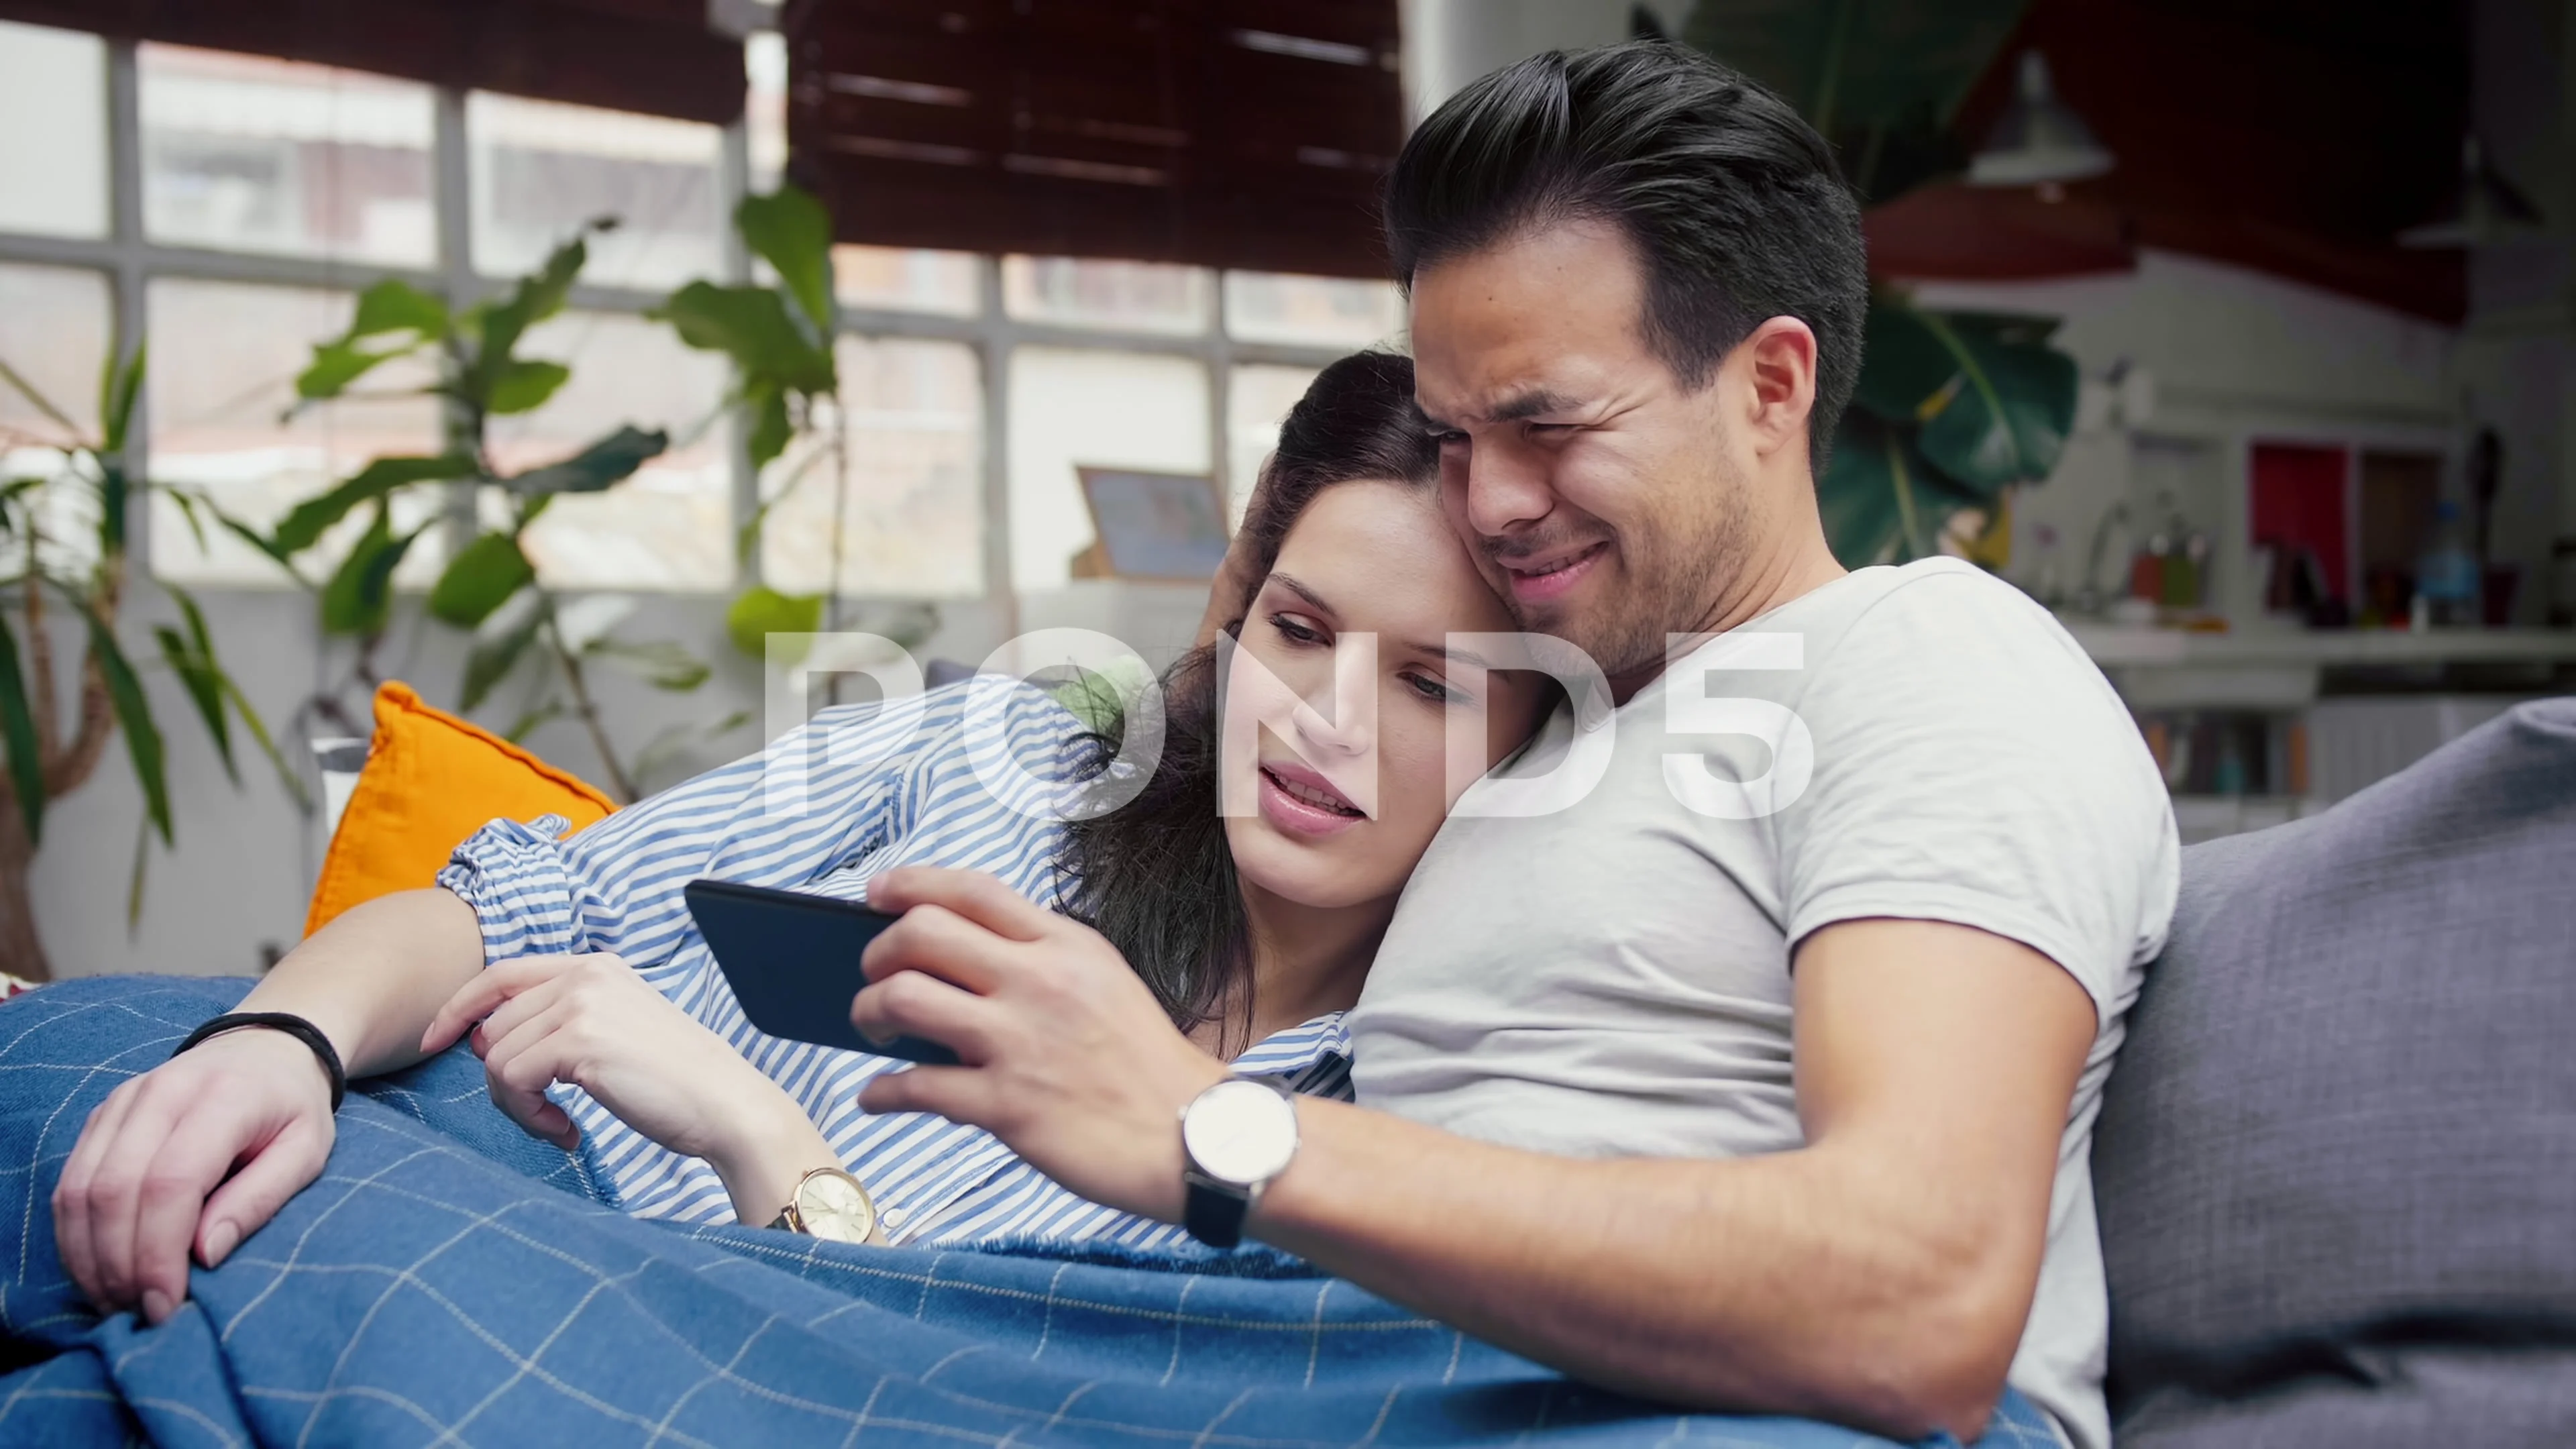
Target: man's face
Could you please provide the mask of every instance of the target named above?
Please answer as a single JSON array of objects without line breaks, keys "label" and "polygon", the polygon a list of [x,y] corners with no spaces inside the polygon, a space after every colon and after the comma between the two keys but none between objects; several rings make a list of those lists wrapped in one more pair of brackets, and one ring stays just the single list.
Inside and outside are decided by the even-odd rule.
[{"label": "man's face", "polygon": [[1418,401],[1440,436],[1443,497],[1450,519],[1525,628],[1556,634],[1586,650],[1615,681],[1660,666],[1668,632],[1690,632],[1706,619],[1746,545],[1747,468],[1721,415],[1722,385],[1686,389],[1646,342],[1639,326],[1645,279],[1624,236],[1605,224],[1578,221],[1537,230],[1418,272],[1410,296]]}]

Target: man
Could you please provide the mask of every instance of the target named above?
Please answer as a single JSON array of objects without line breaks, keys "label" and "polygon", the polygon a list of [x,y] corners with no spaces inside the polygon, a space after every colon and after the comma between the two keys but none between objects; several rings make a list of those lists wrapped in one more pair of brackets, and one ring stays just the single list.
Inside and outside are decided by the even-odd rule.
[{"label": "man", "polygon": [[[1135,1035],[1058,978],[1111,997],[1117,972],[1017,966],[1023,941],[1082,956],[1077,928],[938,873],[890,873],[871,890],[881,907],[938,906],[881,939],[853,1016],[868,1031],[970,1032],[985,1064],[879,1079],[869,1106],[934,1110],[987,1126],[1059,1180],[1106,1203],[1243,1232],[1582,1378],[1668,1401],[1975,1438],[2010,1383],[2083,1449],[2105,1449],[2105,1295],[2088,1174],[2089,1133],[2129,1006],[2172,912],[2178,859],[2166,795],[2119,700],[2063,630],[2015,591],[1952,559],[1846,574],[1826,548],[1813,483],[1858,373],[1867,284],[1857,211],[1824,142],[1773,95],[1683,49],[1639,44],[1528,60],[1472,84],[1420,126],[1391,174],[1386,221],[1451,518],[1527,627],[1576,643],[1602,665],[1618,708],[1601,719],[1566,711],[1502,778],[1547,773],[1604,728],[1615,745],[1602,782],[1569,810],[1531,818],[1454,816],[1413,877],[1352,1022],[1359,1104],[1299,1101],[1283,1145],[1237,1150],[1267,1129],[1241,1101],[1221,1124],[1202,1077],[1127,1046],[1132,1069],[1103,1084],[1098,1059]],[[941,976],[983,1002],[934,1001],[921,976]],[[1005,941],[988,949],[956,936],[961,915]]]}]

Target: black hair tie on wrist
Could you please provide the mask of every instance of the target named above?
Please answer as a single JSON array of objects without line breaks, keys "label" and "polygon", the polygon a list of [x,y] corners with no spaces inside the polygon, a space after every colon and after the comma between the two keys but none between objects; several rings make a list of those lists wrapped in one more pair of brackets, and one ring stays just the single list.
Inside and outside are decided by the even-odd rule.
[{"label": "black hair tie on wrist", "polygon": [[222,1014],[197,1027],[172,1053],[173,1058],[220,1034],[243,1028],[269,1028],[296,1037],[313,1051],[330,1079],[332,1112],[336,1114],[345,1099],[347,1081],[345,1069],[334,1047],[321,1030],[304,1018],[289,1013],[255,1012]]}]

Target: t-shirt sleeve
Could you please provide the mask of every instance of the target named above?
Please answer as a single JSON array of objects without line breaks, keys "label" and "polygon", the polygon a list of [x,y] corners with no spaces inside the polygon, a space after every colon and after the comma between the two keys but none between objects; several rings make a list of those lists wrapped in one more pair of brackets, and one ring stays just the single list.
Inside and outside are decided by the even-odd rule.
[{"label": "t-shirt sleeve", "polygon": [[2159,949],[2172,909],[2178,847],[2169,798],[2132,720],[2107,681],[2050,616],[2020,594],[1980,574],[1940,571],[1902,583],[1863,612],[1820,661],[1798,710],[1814,737],[1814,769],[1807,792],[1771,822],[1778,835],[1790,943],[1836,922],[1880,916],[1966,924],[2020,942],[2056,961],[2084,986],[2105,1018],[2124,1008],[2138,965]]}]

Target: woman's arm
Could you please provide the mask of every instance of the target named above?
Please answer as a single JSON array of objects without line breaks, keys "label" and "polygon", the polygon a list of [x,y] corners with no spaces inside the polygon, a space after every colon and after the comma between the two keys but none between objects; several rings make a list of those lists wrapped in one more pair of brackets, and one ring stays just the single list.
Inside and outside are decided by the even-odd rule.
[{"label": "woman's arm", "polygon": [[[225,1034],[121,1085],[93,1114],[58,1181],[53,1200],[60,1251],[71,1276],[103,1311],[139,1306],[151,1322],[164,1319],[185,1297],[189,1249],[211,1267],[319,1174],[335,1138],[327,1076],[307,1046],[282,1032],[248,1029]],[[325,1033],[353,1078],[393,1070],[421,1060],[421,1035],[439,1006],[482,968],[483,947],[474,912],[447,890],[424,889],[379,898],[349,910],[290,952],[236,1009],[301,1015]]]}]

